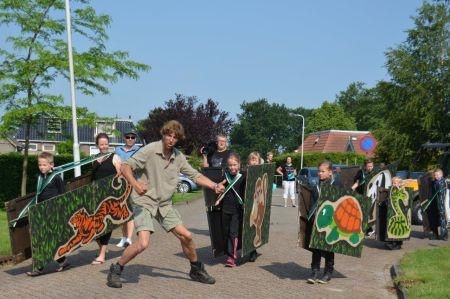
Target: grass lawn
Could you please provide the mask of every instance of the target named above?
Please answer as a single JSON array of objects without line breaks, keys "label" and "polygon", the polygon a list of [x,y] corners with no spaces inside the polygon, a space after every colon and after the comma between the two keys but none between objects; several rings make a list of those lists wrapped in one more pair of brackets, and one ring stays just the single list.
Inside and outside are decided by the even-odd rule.
[{"label": "grass lawn", "polygon": [[197,190],[192,192],[186,193],[175,193],[173,197],[173,203],[177,203],[182,202],[189,201],[193,199],[196,199],[203,196],[202,190]]},{"label": "grass lawn", "polygon": [[7,221],[6,213],[5,211],[0,209],[0,256],[9,256],[11,253],[10,243],[9,236],[9,231]]},{"label": "grass lawn", "polygon": [[407,296],[410,298],[449,298],[450,294],[450,246],[431,249],[423,249],[408,253],[403,257],[400,264],[403,274],[395,279],[407,288]]}]

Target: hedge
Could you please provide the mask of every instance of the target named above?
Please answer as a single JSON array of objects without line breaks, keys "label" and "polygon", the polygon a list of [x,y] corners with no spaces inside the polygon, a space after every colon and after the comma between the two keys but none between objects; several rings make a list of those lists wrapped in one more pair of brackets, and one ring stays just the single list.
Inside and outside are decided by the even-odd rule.
[{"label": "hedge", "polygon": [[[0,155],[0,182],[1,186],[0,191],[0,208],[4,209],[4,202],[8,201],[20,196],[23,157],[24,156],[18,153],[12,153],[8,154]],[[31,155],[28,157],[27,186],[27,193],[35,192],[36,188],[37,178],[39,172],[37,164],[37,155]],[[59,155],[55,156],[55,166],[68,163],[73,161],[73,157],[70,155]],[[74,171],[70,171],[64,174],[64,180],[68,180],[74,177]],[[82,173],[85,173],[91,169],[91,165],[89,164],[82,167]]]},{"label": "hedge", "polygon": [[[333,164],[346,165],[362,165],[366,156],[353,153],[332,152],[334,153],[304,153],[303,162],[303,167],[317,167],[318,164],[324,160],[330,160]],[[301,153],[286,153],[274,157],[273,161],[279,166],[285,163],[287,157],[290,156],[293,164],[296,169],[300,169],[301,161]]]}]

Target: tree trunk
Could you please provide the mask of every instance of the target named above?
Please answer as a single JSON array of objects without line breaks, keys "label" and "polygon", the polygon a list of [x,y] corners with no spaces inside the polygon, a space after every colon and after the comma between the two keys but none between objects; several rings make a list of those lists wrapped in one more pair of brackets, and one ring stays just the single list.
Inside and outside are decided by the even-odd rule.
[{"label": "tree trunk", "polygon": [[21,192],[21,196],[25,196],[27,193],[26,186],[27,188],[27,176],[28,162],[29,144],[29,140],[31,125],[31,120],[29,119],[25,124],[25,137],[24,154],[22,168],[22,173]]}]

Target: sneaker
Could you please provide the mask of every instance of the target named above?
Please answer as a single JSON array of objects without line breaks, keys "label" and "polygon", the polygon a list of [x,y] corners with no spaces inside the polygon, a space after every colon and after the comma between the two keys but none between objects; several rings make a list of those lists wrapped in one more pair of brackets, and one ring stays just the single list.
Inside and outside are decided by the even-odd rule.
[{"label": "sneaker", "polygon": [[258,254],[256,250],[255,250],[251,252],[249,256],[249,262],[255,262],[257,258]]},{"label": "sneaker", "polygon": [[225,266],[228,267],[236,267],[236,262],[234,258],[230,257],[228,257],[225,263]]},{"label": "sneaker", "polygon": [[203,264],[200,264],[200,266],[192,265],[191,268],[189,275],[190,276],[192,280],[207,284],[213,284],[215,283],[215,279],[207,273],[205,269]]},{"label": "sneaker", "polygon": [[27,276],[34,277],[39,276],[43,274],[43,270],[41,269],[36,269],[38,270],[34,270],[30,272],[25,273],[27,274]]},{"label": "sneaker", "polygon": [[126,248],[132,244],[132,243],[131,239],[127,238],[126,237],[124,244],[123,243],[123,248]]},{"label": "sneaker", "polygon": [[323,276],[319,279],[317,281],[318,283],[323,284],[327,284],[331,279],[331,273],[327,272],[325,272]]},{"label": "sneaker", "polygon": [[107,278],[107,284],[109,287],[116,288],[122,288],[122,283],[120,279],[121,271],[122,273],[120,265],[116,263],[117,264],[111,264],[109,272]]},{"label": "sneaker", "polygon": [[123,236],[118,244],[115,245],[120,248],[124,248],[124,246],[127,240],[128,239],[124,237]]},{"label": "sneaker", "polygon": [[307,283],[312,284],[316,284],[314,283],[318,282],[319,278],[319,274],[320,270],[313,269],[312,272],[311,277],[307,279]]},{"label": "sneaker", "polygon": [[295,208],[297,207],[294,203],[294,205],[291,206]]}]

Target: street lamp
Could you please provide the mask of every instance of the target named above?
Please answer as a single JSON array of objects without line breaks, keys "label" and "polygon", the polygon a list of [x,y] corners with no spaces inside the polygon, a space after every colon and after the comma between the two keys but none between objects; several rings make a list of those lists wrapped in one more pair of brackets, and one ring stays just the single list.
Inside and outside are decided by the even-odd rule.
[{"label": "street lamp", "polygon": [[300,171],[303,167],[303,163],[304,149],[304,133],[305,123],[305,119],[303,115],[292,113],[288,113],[293,116],[300,117],[302,118],[302,136],[301,153],[301,164]]},{"label": "street lamp", "polygon": [[[76,105],[75,90],[74,73],[73,62],[72,45],[71,28],[71,24],[70,5],[69,0],[65,0],[66,24],[67,35],[68,53],[69,64],[70,80],[71,99],[72,111],[73,140],[73,158],[75,163],[80,161],[80,157],[78,137],[77,118]],[[75,169],[75,177],[81,176],[81,169],[79,165]]]}]

